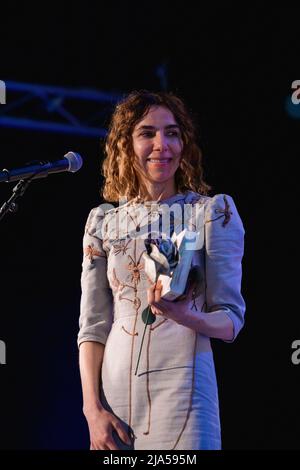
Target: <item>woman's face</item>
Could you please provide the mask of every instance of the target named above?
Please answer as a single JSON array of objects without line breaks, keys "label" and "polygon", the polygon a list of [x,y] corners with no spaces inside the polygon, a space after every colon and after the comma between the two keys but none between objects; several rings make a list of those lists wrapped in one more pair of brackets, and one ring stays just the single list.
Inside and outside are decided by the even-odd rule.
[{"label": "woman's face", "polygon": [[135,157],[138,168],[144,177],[151,183],[163,183],[174,179],[175,172],[179,166],[182,148],[182,143],[180,130],[171,111],[163,106],[151,106],[149,111],[135,127],[132,135]]}]

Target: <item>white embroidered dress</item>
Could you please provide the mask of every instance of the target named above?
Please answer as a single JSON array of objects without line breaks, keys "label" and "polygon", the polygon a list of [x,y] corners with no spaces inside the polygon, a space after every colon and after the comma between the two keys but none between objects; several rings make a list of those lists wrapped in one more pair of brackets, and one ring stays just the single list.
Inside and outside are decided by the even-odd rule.
[{"label": "white embroidered dress", "polygon": [[[221,448],[218,394],[213,357],[209,338],[161,316],[147,328],[137,376],[135,370],[142,337],[145,325],[140,315],[147,305],[147,289],[151,282],[145,273],[142,254],[145,250],[144,238],[140,234],[147,233],[149,220],[158,220],[161,208],[179,204],[181,209],[188,204],[193,215],[196,209],[203,213],[203,245],[194,252],[193,265],[199,265],[202,276],[196,298],[190,306],[196,310],[212,313],[223,310],[233,321],[235,338],[243,325],[245,305],[241,292],[241,264],[244,242],[244,228],[232,198],[222,193],[210,198],[191,191],[161,201],[156,207],[145,203],[142,208],[149,207],[150,219],[140,218],[141,205],[137,199],[116,208],[104,212],[100,206],[90,211],[83,240],[84,254],[82,269],[82,292],[78,342],[93,341],[105,344],[102,372],[101,400],[104,406],[115,414],[126,426],[133,438],[133,449],[179,449],[188,450]],[[193,231],[199,228],[192,216],[187,218],[186,227]],[[123,450],[129,448],[114,434],[117,443]],[[183,228],[182,221],[175,217],[173,226]],[[120,221],[128,218],[128,230],[124,230]]]}]

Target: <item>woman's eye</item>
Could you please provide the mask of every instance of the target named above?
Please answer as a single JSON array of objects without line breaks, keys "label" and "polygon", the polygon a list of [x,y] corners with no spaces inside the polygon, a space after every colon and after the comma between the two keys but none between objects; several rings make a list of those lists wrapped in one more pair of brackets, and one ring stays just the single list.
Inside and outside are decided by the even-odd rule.
[{"label": "woman's eye", "polygon": [[168,136],[175,137],[179,137],[179,133],[176,131],[171,131],[167,133]]},{"label": "woman's eye", "polygon": [[144,137],[152,137],[155,135],[151,132],[147,131],[140,134],[140,135]]},{"label": "woman's eye", "polygon": [[[155,133],[150,131],[145,131],[141,133],[140,136],[149,138],[153,138],[155,137]],[[177,131],[167,131],[165,135],[169,137],[179,137],[179,132]]]}]

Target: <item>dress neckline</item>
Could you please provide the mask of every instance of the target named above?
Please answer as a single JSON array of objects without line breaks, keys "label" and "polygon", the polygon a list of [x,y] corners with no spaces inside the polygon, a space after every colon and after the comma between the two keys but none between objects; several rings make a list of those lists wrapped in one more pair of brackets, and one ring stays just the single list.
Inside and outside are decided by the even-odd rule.
[{"label": "dress neckline", "polygon": [[171,204],[183,199],[185,199],[188,193],[188,192],[184,193],[178,193],[167,198],[162,199],[158,200],[149,200],[145,201],[141,200],[138,196],[134,199],[134,203],[138,204],[142,204],[146,206],[148,206],[160,204]]}]

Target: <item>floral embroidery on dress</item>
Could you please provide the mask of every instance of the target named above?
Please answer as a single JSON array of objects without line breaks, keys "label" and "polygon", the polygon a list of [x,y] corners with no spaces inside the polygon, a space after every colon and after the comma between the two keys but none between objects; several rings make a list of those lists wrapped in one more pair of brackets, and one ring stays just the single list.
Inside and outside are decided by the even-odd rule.
[{"label": "floral embroidery on dress", "polygon": [[113,245],[114,253],[117,255],[121,253],[124,255],[129,248],[128,246],[131,241],[131,239],[129,238],[126,243],[126,239],[117,240],[117,242],[113,243]]},{"label": "floral embroidery on dress", "polygon": [[88,257],[91,263],[91,265],[94,261],[94,257],[99,257],[104,256],[103,253],[102,253],[95,248],[93,243],[91,243],[84,248],[84,253],[85,257]]},{"label": "floral embroidery on dress", "polygon": [[141,280],[141,273],[144,269],[144,263],[141,263],[140,260],[142,256],[142,252],[141,254],[138,261],[134,261],[130,254],[128,257],[131,261],[130,262],[126,267],[131,273],[130,277],[130,281],[136,283],[134,284],[138,284]]},{"label": "floral embroidery on dress", "polygon": [[222,224],[223,228],[228,223],[230,219],[232,214],[233,214],[231,210],[230,212],[230,206],[227,199],[225,195],[223,195],[223,198],[225,206],[224,209],[220,208],[215,209],[215,212],[224,214],[224,220]]},{"label": "floral embroidery on dress", "polygon": [[234,213],[230,210],[230,206],[226,197],[226,195],[223,195],[224,204],[224,208],[219,206],[220,207],[215,208],[215,213],[219,213],[223,214],[215,218],[208,220],[205,221],[205,223],[211,222],[219,219],[223,217],[224,217],[224,219],[222,223],[222,226],[225,227],[230,220],[231,216]]},{"label": "floral embroidery on dress", "polygon": [[120,292],[124,289],[125,285],[125,284],[120,281],[119,280],[117,277],[115,268],[113,268],[112,273],[111,283],[112,287],[116,290]]}]

